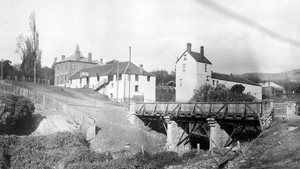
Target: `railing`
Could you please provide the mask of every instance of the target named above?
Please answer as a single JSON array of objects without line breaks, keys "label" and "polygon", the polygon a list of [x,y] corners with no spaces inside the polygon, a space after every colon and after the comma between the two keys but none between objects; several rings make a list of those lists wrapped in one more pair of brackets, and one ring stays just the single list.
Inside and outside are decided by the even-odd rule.
[{"label": "railing", "polygon": [[0,91],[5,92],[11,92],[19,94],[29,98],[35,105],[36,106],[40,106],[45,108],[46,109],[51,109],[59,112],[66,113],[63,115],[67,115],[69,116],[80,126],[78,130],[79,130],[80,133],[84,134],[86,140],[90,140],[94,138],[95,136],[95,119],[91,117],[85,113],[77,109],[72,106],[70,106],[66,103],[62,102],[47,95],[43,94],[40,93],[34,90],[27,87],[14,84],[0,83]]},{"label": "railing", "polygon": [[108,80],[106,79],[101,80],[98,84],[95,85],[93,89],[96,91],[98,90],[104,85],[108,83]]},{"label": "railing", "polygon": [[214,103],[216,102],[208,103],[187,103],[169,102],[164,103],[136,103],[135,108],[136,115],[145,116],[169,116],[173,118],[189,117],[202,118],[214,117],[218,119],[225,118],[235,119],[248,118],[255,119],[259,118],[262,114],[262,102],[247,102],[225,103]]}]

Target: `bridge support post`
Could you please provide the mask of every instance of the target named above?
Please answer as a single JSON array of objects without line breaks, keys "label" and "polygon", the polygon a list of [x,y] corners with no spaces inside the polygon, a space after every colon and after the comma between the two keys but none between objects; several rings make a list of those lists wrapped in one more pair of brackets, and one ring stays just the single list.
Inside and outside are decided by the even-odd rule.
[{"label": "bridge support post", "polygon": [[211,126],[210,124],[210,132],[209,136],[211,141],[210,145],[210,149],[214,148],[215,147],[224,147],[224,146],[226,142],[229,138],[230,137],[221,127],[215,119],[213,119],[213,123],[214,122]]},{"label": "bridge support post", "polygon": [[[181,152],[185,151],[189,151],[191,148],[191,146],[189,142],[184,142],[179,145],[177,144],[184,139],[188,136],[188,135],[184,128],[178,123],[176,121],[170,120],[171,119],[167,116],[168,117],[164,117],[167,123],[167,138],[166,149],[170,151],[179,151]],[[188,123],[187,126],[189,125]]]}]

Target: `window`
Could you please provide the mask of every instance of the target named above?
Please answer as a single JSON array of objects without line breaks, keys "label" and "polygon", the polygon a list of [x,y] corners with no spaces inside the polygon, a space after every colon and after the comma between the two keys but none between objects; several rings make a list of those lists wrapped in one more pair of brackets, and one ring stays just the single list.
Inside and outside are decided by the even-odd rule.
[{"label": "window", "polygon": [[118,81],[122,80],[122,74],[119,74],[118,80],[120,80]]},{"label": "window", "polygon": [[110,93],[110,98],[113,98],[113,93]]},{"label": "window", "polygon": [[147,76],[147,80],[149,83],[150,79],[150,76]]},{"label": "window", "polygon": [[187,57],[185,53],[184,58],[184,60],[187,60]]},{"label": "window", "polygon": [[215,80],[212,80],[213,86],[215,85]]},{"label": "window", "polygon": [[207,72],[207,64],[205,64],[205,72]]},{"label": "window", "polygon": [[59,71],[59,63],[57,66],[57,71]]},{"label": "window", "polygon": [[98,72],[97,75],[97,81],[101,80],[100,79]]},{"label": "window", "polygon": [[113,81],[114,79],[114,75],[110,75],[109,77],[108,75],[108,81]]},{"label": "window", "polygon": [[137,85],[135,85],[135,92],[138,92],[139,90],[139,86]]},{"label": "window", "polygon": [[75,68],[75,63],[72,63],[72,70],[76,69]]},{"label": "window", "polygon": [[57,85],[59,82],[59,75],[57,75]]},{"label": "window", "polygon": [[114,87],[114,85],[115,84],[111,83],[111,87]]},{"label": "window", "polygon": [[67,69],[67,61],[65,64],[65,69]]},{"label": "window", "polygon": [[61,70],[63,70],[63,64],[61,64]]},{"label": "window", "polygon": [[186,64],[183,64],[183,72],[186,72]]},{"label": "window", "polygon": [[180,86],[182,86],[182,79],[180,79]]},{"label": "window", "polygon": [[61,75],[61,83],[63,83],[63,75]]},{"label": "window", "polygon": [[219,81],[217,81],[216,83],[218,86]]},{"label": "window", "polygon": [[65,74],[65,82],[67,82],[67,74]]},{"label": "window", "polygon": [[139,81],[139,75],[135,75],[135,81]]},{"label": "window", "polygon": [[70,81],[70,84],[72,84],[72,78]]},{"label": "window", "polygon": [[209,81],[209,77],[208,75],[206,81]]}]

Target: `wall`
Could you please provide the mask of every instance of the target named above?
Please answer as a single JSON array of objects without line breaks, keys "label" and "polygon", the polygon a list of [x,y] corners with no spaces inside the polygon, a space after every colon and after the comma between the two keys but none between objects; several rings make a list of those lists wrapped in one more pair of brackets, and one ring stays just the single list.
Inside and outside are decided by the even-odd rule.
[{"label": "wall", "polygon": [[[189,101],[192,97],[194,93],[194,89],[199,86],[198,85],[197,76],[198,76],[197,71],[197,63],[193,57],[187,52],[184,53],[185,56],[186,54],[186,60],[184,60],[184,56],[176,63],[176,101],[178,102],[182,102]],[[183,68],[183,64],[186,64],[186,70],[184,73]],[[182,83],[180,83],[180,79],[182,79]]]},{"label": "wall", "polygon": [[[82,69],[96,66],[96,63],[90,62],[71,61],[65,61],[67,62],[62,62],[55,64],[55,81],[54,85],[56,86],[67,87],[71,87],[69,83],[70,78]],[[72,63],[74,63],[74,69],[72,69]],[[61,82],[61,75],[63,75],[63,79]],[[59,76],[59,81],[57,81],[57,76]],[[61,69],[61,65],[63,65],[63,69]],[[67,77],[65,80],[65,75],[67,75]],[[67,69],[65,66],[67,63]],[[59,71],[57,68],[59,65]]]},{"label": "wall", "polygon": [[252,95],[256,97],[258,100],[262,100],[262,87],[260,86],[258,86],[246,84],[234,82],[221,80],[217,79],[213,79],[212,77],[212,80],[215,80],[215,85],[213,86],[216,86],[217,82],[216,84],[217,80],[219,84],[224,84],[227,88],[231,89],[230,88],[233,86],[237,84],[242,84],[245,88],[244,93],[248,93],[248,92]]}]

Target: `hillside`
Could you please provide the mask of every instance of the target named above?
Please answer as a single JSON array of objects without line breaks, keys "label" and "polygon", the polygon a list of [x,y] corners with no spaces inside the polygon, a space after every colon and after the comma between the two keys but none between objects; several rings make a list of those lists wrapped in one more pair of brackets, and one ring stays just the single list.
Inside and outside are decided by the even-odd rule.
[{"label": "hillside", "polygon": [[255,82],[272,81],[285,81],[296,82],[300,81],[300,69],[294,69],[294,70],[278,73],[259,73],[261,72],[248,73],[237,75],[248,79],[249,79]]}]

